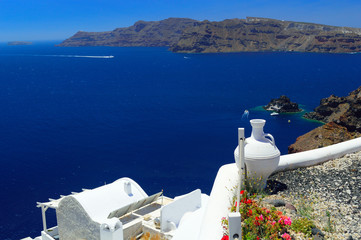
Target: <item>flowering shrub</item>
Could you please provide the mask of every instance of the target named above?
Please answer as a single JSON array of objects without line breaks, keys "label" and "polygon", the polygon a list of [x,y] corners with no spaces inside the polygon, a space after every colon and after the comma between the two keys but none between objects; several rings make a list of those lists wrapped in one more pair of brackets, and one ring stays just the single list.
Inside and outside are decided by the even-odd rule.
[{"label": "flowering shrub", "polygon": [[[246,240],[271,239],[284,239],[289,240],[291,238],[289,234],[285,233],[280,237],[280,231],[285,232],[288,226],[292,225],[292,220],[288,217],[283,215],[282,212],[278,211],[275,209],[270,210],[264,207],[259,206],[259,205],[255,199],[256,194],[251,195],[246,192],[248,191],[242,190],[241,193],[242,197],[239,204],[240,204],[239,209],[241,214],[242,220],[242,239]],[[222,224],[226,237],[228,229],[228,221],[226,218],[222,218]],[[231,209],[232,213],[236,211],[237,203],[234,199]],[[222,240],[229,239],[227,238],[222,238]]]}]

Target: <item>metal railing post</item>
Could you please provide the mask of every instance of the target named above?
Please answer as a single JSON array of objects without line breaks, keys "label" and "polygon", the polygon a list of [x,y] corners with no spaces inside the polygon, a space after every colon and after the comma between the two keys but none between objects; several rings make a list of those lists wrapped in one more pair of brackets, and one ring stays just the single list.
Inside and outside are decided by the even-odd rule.
[{"label": "metal railing post", "polygon": [[238,128],[238,138],[239,160],[239,164],[240,166],[237,165],[238,169],[238,175],[239,173],[238,179],[239,181],[237,191],[237,199],[236,212],[232,212],[228,214],[229,234],[229,239],[232,240],[237,240],[242,239],[242,238],[241,215],[239,210],[240,200],[240,192],[242,188],[244,188],[245,173],[244,152],[244,128]]}]

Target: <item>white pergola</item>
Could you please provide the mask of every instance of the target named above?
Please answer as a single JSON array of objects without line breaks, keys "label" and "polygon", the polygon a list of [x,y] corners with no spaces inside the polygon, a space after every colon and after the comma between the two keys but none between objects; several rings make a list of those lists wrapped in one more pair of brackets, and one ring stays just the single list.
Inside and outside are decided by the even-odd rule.
[{"label": "white pergola", "polygon": [[[37,202],[37,207],[40,208],[41,208],[42,216],[43,227],[43,231],[47,232],[48,228],[47,230],[46,215],[46,211],[50,208],[54,209],[55,210],[57,209],[60,202],[60,201],[67,196],[61,195],[60,198],[56,199],[49,198],[49,202],[45,202],[41,203],[42,202]],[[77,192],[73,192],[69,195],[66,195],[68,196],[78,194]],[[84,191],[89,190],[87,189],[81,189]]]}]

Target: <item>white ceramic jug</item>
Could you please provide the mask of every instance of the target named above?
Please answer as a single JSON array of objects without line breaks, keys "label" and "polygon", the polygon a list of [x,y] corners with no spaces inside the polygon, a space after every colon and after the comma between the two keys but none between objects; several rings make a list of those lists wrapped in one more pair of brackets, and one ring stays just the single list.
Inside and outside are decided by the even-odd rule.
[{"label": "white ceramic jug", "polygon": [[[268,177],[277,169],[279,162],[280,156],[280,152],[276,146],[274,138],[271,134],[266,134],[262,131],[266,121],[262,119],[254,119],[250,121],[252,128],[252,132],[251,136],[245,140],[245,147],[244,151],[245,157],[245,161],[247,172],[247,179],[249,184],[254,188],[260,190],[265,188]],[[238,146],[234,153],[237,165],[239,161],[238,152]]]}]

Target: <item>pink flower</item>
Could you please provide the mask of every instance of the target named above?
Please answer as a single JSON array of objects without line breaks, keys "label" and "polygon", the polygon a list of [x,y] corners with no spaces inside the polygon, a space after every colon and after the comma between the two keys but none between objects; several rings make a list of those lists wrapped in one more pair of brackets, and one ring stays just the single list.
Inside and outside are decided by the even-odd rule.
[{"label": "pink flower", "polygon": [[282,223],[286,225],[291,225],[292,223],[292,221],[290,217],[285,216],[281,216],[281,217],[278,222],[282,224]]},{"label": "pink flower", "polygon": [[259,218],[262,222],[264,219],[262,213],[259,217]]},{"label": "pink flower", "polygon": [[276,222],[274,221],[272,222],[271,223],[272,226],[276,224]]},{"label": "pink flower", "polygon": [[291,240],[291,236],[289,234],[285,233],[281,236],[281,237],[286,240]]},{"label": "pink flower", "polygon": [[291,225],[292,223],[292,221],[290,217],[284,216],[282,215],[278,221],[278,223],[284,224],[287,225]]},{"label": "pink flower", "polygon": [[284,223],[287,225],[291,225],[292,223],[292,221],[290,217],[284,219]]}]

